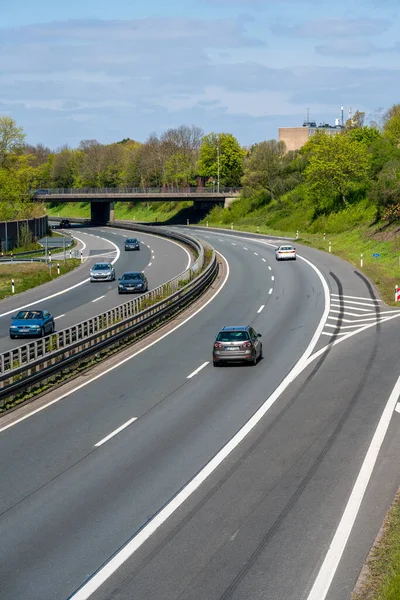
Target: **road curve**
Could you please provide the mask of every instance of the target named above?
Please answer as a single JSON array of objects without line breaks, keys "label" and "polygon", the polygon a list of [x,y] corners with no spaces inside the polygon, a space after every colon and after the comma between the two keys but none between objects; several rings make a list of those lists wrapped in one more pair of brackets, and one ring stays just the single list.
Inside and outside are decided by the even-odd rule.
[{"label": "road curve", "polygon": [[[374,289],[343,261],[306,248],[298,251],[319,266],[328,282],[331,306],[326,307],[326,298],[318,275],[307,262],[275,263],[272,241],[208,232],[210,240],[229,262],[229,276],[219,294],[202,310],[152,346],[92,380],[87,376],[66,396],[45,409],[3,430],[0,425],[1,478],[4,489],[0,499],[1,595],[4,600],[86,598],[92,584],[95,598],[171,600],[267,598],[271,600],[307,600],[332,540],[385,403],[397,378],[394,347],[398,314],[375,303]],[[395,462],[399,449],[398,421],[393,417],[367,495],[329,590],[329,600],[348,600],[353,582],[399,480]],[[256,367],[213,368],[209,362],[213,338],[222,324],[249,323],[263,334],[264,358]],[[312,358],[301,363],[302,371],[278,393],[274,393],[308,347],[327,308],[336,329],[321,328]],[[374,313],[375,321],[360,320],[347,338],[344,313],[358,310]],[[225,457],[197,488],[192,484],[208,465],[225,449]],[[247,434],[237,446],[232,443],[248,423]],[[116,561],[125,547],[121,568],[112,572]],[[146,539],[146,531],[158,520],[158,529]],[[193,486],[185,501],[178,506],[178,498]],[[169,508],[170,519],[160,519]]]},{"label": "road curve", "polygon": [[132,231],[109,228],[72,228],[72,234],[84,244],[83,256],[87,259],[84,264],[65,276],[16,296],[0,301],[0,353],[25,343],[24,339],[9,340],[9,328],[11,317],[17,309],[32,305],[38,308],[46,308],[55,316],[57,329],[66,328],[127,301],[132,295],[118,295],[117,282],[90,283],[88,279],[90,266],[97,261],[106,260],[114,263],[117,278],[124,272],[130,270],[144,271],[148,277],[150,289],[158,286],[186,269],[190,258],[186,249],[175,242],[166,238],[141,233],[138,237],[142,242],[140,252],[124,252],[124,242],[127,237],[132,237]]}]

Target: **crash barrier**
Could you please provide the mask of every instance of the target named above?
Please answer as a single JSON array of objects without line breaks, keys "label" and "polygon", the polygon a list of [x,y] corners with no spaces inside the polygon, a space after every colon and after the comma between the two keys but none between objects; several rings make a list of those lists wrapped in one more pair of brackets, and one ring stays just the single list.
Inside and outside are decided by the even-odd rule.
[{"label": "crash barrier", "polygon": [[[184,242],[196,252],[197,258],[189,268],[169,281],[138,297],[71,327],[56,332],[44,338],[33,340],[9,351],[0,354],[0,409],[4,409],[17,396],[52,378],[61,371],[70,369],[72,365],[115,345],[119,345],[123,339],[140,337],[159,323],[167,320],[201,295],[212,283],[218,272],[218,262],[213,248],[204,242],[183,234],[157,229],[157,234]],[[146,226],[135,226],[135,230],[155,233],[154,229]],[[134,229],[126,225],[120,226],[124,228]]]}]

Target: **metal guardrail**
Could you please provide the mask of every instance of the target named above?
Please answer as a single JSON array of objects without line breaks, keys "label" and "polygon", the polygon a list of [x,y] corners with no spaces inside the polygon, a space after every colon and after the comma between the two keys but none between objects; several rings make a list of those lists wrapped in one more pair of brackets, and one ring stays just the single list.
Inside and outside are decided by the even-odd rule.
[{"label": "metal guardrail", "polygon": [[220,186],[218,191],[216,183],[214,186],[200,187],[175,187],[171,186],[159,187],[137,188],[51,188],[40,190],[33,190],[29,193],[34,196],[36,195],[41,196],[56,194],[106,194],[172,194],[177,193],[181,194],[192,193],[212,194],[221,193],[240,193],[241,188],[233,187],[226,187]]},{"label": "metal guardrail", "polygon": [[[196,261],[182,273],[151,291],[105,312],[73,326],[54,333],[47,337],[31,341],[23,345],[0,354],[0,401],[4,407],[7,400],[47,379],[72,364],[98,352],[102,349],[120,342],[124,338],[133,335],[141,335],[160,321],[165,321],[196,298],[211,284],[218,272],[218,263],[212,247],[189,236],[165,230],[158,230],[157,234],[180,240],[193,248],[198,254]],[[211,260],[203,270],[206,247],[211,253]],[[153,229],[145,225],[134,229],[143,231]],[[128,228],[121,223],[120,227]]]}]

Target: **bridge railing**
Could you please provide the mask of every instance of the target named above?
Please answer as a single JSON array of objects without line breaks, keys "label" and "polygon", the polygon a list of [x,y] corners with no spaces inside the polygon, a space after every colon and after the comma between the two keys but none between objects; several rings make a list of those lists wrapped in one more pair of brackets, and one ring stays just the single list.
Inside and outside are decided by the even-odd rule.
[{"label": "bridge railing", "polygon": [[218,191],[217,184],[213,186],[197,187],[173,187],[169,186],[161,187],[120,188],[91,188],[87,187],[81,188],[52,188],[37,190],[31,190],[32,195],[40,196],[56,194],[88,194],[92,195],[97,194],[173,194],[181,193],[189,194],[193,193],[211,194],[215,194],[219,193],[224,194],[229,193],[236,194],[240,193],[241,188],[235,187],[220,187]]}]

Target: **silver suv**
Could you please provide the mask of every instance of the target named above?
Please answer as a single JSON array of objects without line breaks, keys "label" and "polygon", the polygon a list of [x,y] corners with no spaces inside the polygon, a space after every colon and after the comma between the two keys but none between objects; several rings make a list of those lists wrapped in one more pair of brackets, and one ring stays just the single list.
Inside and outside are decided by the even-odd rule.
[{"label": "silver suv", "polygon": [[250,362],[254,365],[257,365],[257,360],[262,358],[262,344],[260,340],[261,334],[256,332],[251,326],[225,326],[218,334],[214,343],[213,350],[213,365],[217,366],[223,362],[239,361]]},{"label": "silver suv", "polygon": [[115,281],[116,277],[114,268],[112,264],[108,263],[95,263],[90,270],[90,282],[103,281]]}]

